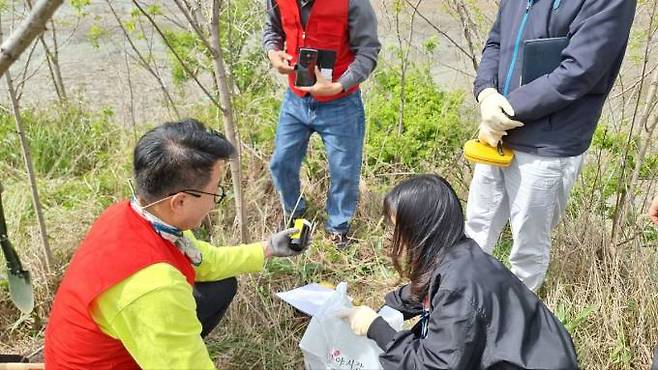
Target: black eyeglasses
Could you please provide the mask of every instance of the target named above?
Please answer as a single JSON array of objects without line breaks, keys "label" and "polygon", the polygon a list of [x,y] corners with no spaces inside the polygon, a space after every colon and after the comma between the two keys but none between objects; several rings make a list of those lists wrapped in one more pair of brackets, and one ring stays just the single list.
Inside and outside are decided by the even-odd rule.
[{"label": "black eyeglasses", "polygon": [[184,193],[195,197],[200,198],[202,194],[214,196],[214,203],[217,205],[221,203],[224,198],[225,198],[226,194],[223,188],[220,185],[218,188],[219,192],[218,194],[214,193],[211,193],[193,189],[186,189],[175,192],[166,196],[169,197],[175,195],[178,193]]}]

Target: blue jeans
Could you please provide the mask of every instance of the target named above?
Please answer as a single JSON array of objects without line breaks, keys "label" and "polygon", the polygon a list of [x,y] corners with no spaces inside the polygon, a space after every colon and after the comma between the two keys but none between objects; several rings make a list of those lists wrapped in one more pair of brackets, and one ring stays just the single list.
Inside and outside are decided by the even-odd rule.
[{"label": "blue jeans", "polygon": [[330,232],[344,232],[348,230],[351,219],[356,209],[359,196],[359,185],[365,126],[365,116],[360,90],[349,96],[325,103],[314,100],[311,96],[299,97],[288,89],[285,94],[281,109],[276,135],[274,152],[270,164],[270,168],[274,184],[280,195],[286,215],[298,216],[305,211],[306,203],[300,193],[300,182],[299,175],[302,162],[306,154],[309,138],[313,132],[317,132],[322,138],[328,158],[330,181],[328,192],[326,209],[328,217],[324,228]]}]

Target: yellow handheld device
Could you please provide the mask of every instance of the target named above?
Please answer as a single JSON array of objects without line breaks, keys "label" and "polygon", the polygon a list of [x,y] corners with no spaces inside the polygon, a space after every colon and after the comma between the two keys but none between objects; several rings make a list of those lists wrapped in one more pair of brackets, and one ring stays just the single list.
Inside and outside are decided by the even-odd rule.
[{"label": "yellow handheld device", "polygon": [[478,163],[496,166],[505,167],[509,166],[513,159],[514,155],[513,150],[503,147],[502,142],[499,142],[496,148],[493,147],[476,139],[473,139],[466,142],[464,146],[464,155],[467,160],[473,163]]},{"label": "yellow handheld device", "polygon": [[291,235],[290,248],[296,251],[301,251],[306,248],[310,238],[310,234],[312,229],[312,225],[307,219],[299,218],[295,219],[293,227],[299,231]]}]

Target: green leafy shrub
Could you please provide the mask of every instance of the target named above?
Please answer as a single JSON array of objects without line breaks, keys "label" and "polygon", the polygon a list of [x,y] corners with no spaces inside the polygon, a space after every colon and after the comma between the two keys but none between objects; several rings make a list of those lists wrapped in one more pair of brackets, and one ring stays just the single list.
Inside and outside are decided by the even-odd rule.
[{"label": "green leafy shrub", "polygon": [[[209,61],[209,53],[204,47],[202,42],[195,33],[186,31],[165,30],[164,34],[168,42],[174,50],[175,53],[168,49],[167,53],[171,68],[172,80],[176,85],[180,86],[194,76],[190,75],[187,70],[195,74],[201,69],[207,69]],[[202,61],[197,58],[196,53],[203,50],[207,51],[205,56]],[[184,62],[187,69],[179,62],[178,57]]]},{"label": "green leafy shrub", "polygon": [[423,169],[423,162],[444,163],[452,160],[472,133],[471,125],[463,120],[461,108],[464,100],[464,93],[459,91],[453,92],[442,91],[431,79],[428,69],[412,68],[407,73],[404,91],[405,95],[404,120],[401,133],[399,126],[399,112],[402,89],[399,73],[390,67],[378,71],[371,79],[371,89],[368,94],[367,109],[368,117],[368,135],[366,145],[366,156],[368,164],[376,169],[379,165],[399,163],[410,169]]},{"label": "green leafy shrub", "polygon": [[[615,132],[605,123],[598,126],[593,137],[589,163],[582,170],[581,181],[573,188],[573,199],[594,202],[590,205],[598,213],[604,214],[608,218],[612,218],[615,212],[617,195],[626,194],[628,182],[637,162],[637,156],[640,145],[640,138],[636,135],[629,137],[627,132]],[[658,153],[654,154],[649,153],[643,159],[640,167],[639,180],[652,180],[658,173]]]}]

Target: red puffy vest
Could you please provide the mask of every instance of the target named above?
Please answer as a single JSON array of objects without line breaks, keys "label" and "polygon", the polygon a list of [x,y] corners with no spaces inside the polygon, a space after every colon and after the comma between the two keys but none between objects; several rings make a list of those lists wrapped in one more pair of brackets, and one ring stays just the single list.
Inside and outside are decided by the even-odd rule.
[{"label": "red puffy vest", "polygon": [[[285,51],[292,56],[291,66],[297,62],[299,48],[308,48],[333,50],[337,52],[336,63],[333,70],[333,81],[337,81],[356,58],[350,48],[348,29],[348,20],[349,0],[315,0],[305,29],[302,25],[300,11],[296,0],[276,0],[285,37]],[[348,96],[358,89],[358,84],[347,91],[333,96],[325,97],[313,97],[319,101],[325,102]],[[289,86],[294,93],[299,96],[305,96],[306,92],[294,88],[295,72],[289,74]]]},{"label": "red puffy vest", "polygon": [[141,269],[156,263],[169,263],[181,272],[190,284],[194,284],[195,272],[190,262],[172,243],[161,238],[153,229],[150,223],[137,214],[131,207],[128,201],[112,205],[97,220],[75,254],[62,281],[55,297],[46,331],[45,342],[45,361],[47,369],[139,369],[138,365],[133,359],[120,341],[112,338],[102,332],[90,315],[91,304],[100,294]]}]

